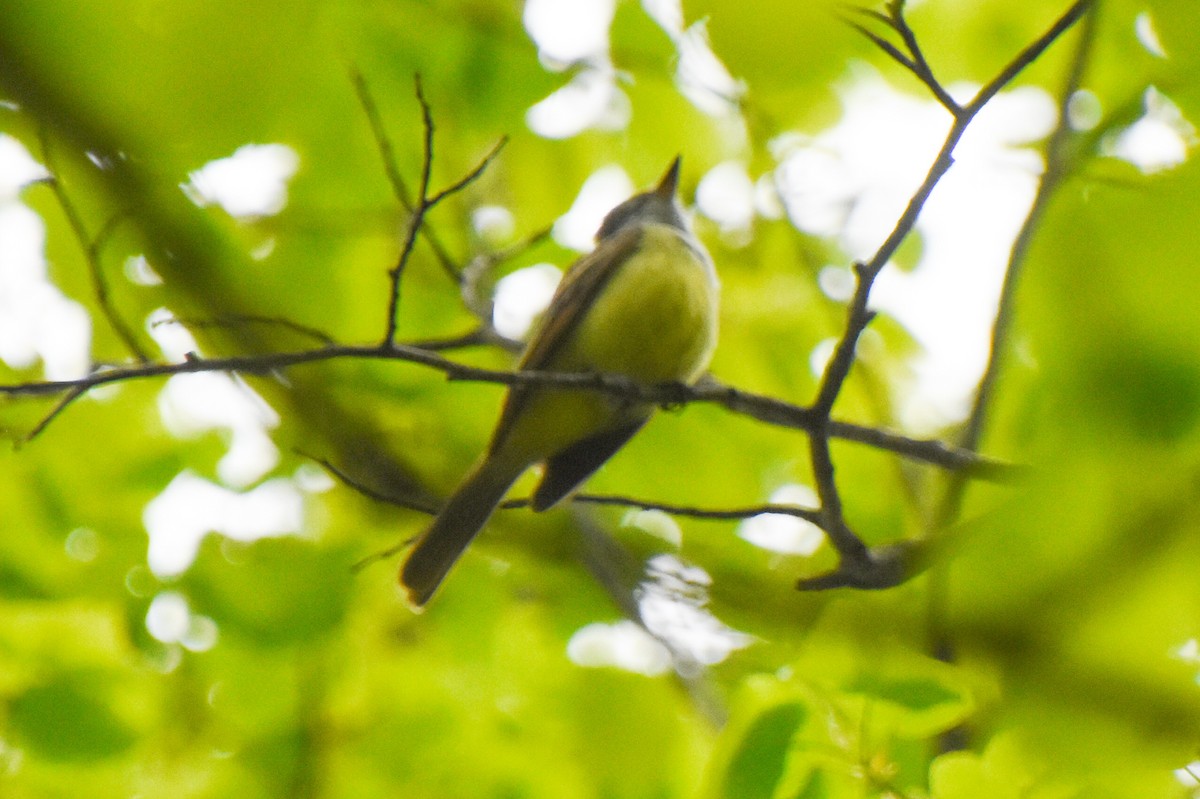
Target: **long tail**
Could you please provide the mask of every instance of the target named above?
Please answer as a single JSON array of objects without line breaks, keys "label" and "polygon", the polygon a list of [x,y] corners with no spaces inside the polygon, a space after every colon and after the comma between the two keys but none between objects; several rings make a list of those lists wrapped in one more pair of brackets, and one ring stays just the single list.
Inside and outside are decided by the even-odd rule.
[{"label": "long tail", "polygon": [[482,458],[466,476],[429,527],[410,552],[400,571],[399,580],[406,593],[409,604],[417,610],[426,604],[458,559],[485,524],[508,490],[526,468],[526,464],[512,463],[494,454]]}]

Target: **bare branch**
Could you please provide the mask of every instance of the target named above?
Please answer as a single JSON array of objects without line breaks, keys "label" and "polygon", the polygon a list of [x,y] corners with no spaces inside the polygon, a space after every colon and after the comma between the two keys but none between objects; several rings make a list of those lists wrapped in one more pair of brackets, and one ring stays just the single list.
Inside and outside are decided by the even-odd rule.
[{"label": "bare branch", "polygon": [[491,328],[493,322],[494,300],[486,288],[487,282],[498,265],[522,254],[549,236],[553,226],[548,226],[513,244],[499,251],[481,253],[475,256],[464,266],[459,275],[460,294],[467,309],[478,318],[483,326]]},{"label": "bare branch", "polygon": [[387,347],[394,342],[397,328],[401,283],[408,262],[415,247],[416,239],[422,227],[425,213],[428,209],[427,198],[433,155],[433,135],[434,129],[430,107],[424,95],[420,77],[417,74],[414,78],[416,96],[422,112],[423,128],[423,150],[420,185],[417,199],[412,206],[405,237],[398,260],[388,274],[390,283],[389,302],[386,320],[386,329],[382,344]]},{"label": "bare branch", "polygon": [[933,73],[932,69],[925,57],[914,32],[905,19],[903,4],[896,4],[892,11],[893,26],[902,39],[911,57],[913,65],[912,72],[933,94],[940,104],[956,116],[961,113],[961,108]]},{"label": "bare branch", "polygon": [[[656,510],[672,515],[711,521],[732,520],[742,520],[765,514],[783,515],[801,519],[819,526],[821,522],[819,510],[792,505],[767,503],[759,505],[721,509],[706,508],[649,501],[638,498],[619,495],[578,494],[571,499],[575,502],[607,506],[633,507],[642,510]],[[527,503],[522,499],[522,505]]]},{"label": "bare branch", "polygon": [[907,70],[916,74],[919,69],[913,60],[904,54],[892,43],[858,23],[848,22],[856,31],[868,39],[887,55]]},{"label": "bare branch", "polygon": [[405,345],[434,352],[441,352],[479,346],[494,346],[512,354],[519,354],[524,348],[523,342],[505,337],[497,332],[490,325],[480,325],[474,329],[459,336],[443,339],[432,339],[409,342]]},{"label": "bare branch", "polygon": [[36,438],[70,405],[77,399],[87,393],[88,388],[81,387],[73,389],[65,394],[49,413],[40,420],[28,433],[16,440],[17,447],[31,442]]},{"label": "bare branch", "polygon": [[249,314],[243,315],[225,315],[212,319],[190,319],[173,317],[156,320],[151,327],[176,324],[190,329],[229,329],[257,325],[279,327],[312,339],[331,347],[337,343],[332,336],[321,329],[301,324],[285,318]]},{"label": "bare branch", "polygon": [[[657,510],[674,515],[706,520],[742,520],[765,514],[786,515],[820,525],[820,514],[817,510],[783,504],[766,504],[740,508],[712,509],[647,501],[633,497],[612,495],[576,494],[570,499],[572,503],[635,508],[642,510]],[[409,498],[400,498],[380,492],[357,481],[325,459],[307,455],[341,482],[370,499],[431,515],[436,514],[439,509]],[[356,572],[376,562],[388,559],[407,548],[412,542],[412,537],[373,553],[356,562],[351,568]],[[519,498],[504,501],[498,508],[505,510],[528,508],[531,499]]]},{"label": "bare branch", "polygon": [[[885,583],[896,574],[904,575],[908,571],[867,548],[845,521],[828,444],[831,412],[854,363],[858,340],[874,316],[867,306],[874,281],[905,238],[910,234],[933,189],[953,164],[953,151],[968,127],[985,104],[1080,18],[1090,5],[1090,0],[1079,0],[1037,40],[1023,51],[957,113],[938,154],[892,231],[871,258],[855,265],[856,289],[848,305],[845,327],[822,377],[815,400],[809,410],[815,415],[809,438],[810,461],[824,516],[822,525],[841,556],[841,565],[832,574],[806,581],[801,587],[806,588]],[[905,23],[902,16],[902,2],[889,4],[892,26],[904,36]]]},{"label": "bare branch", "polygon": [[888,13],[851,6],[852,12],[872,19],[893,31],[901,38],[907,53],[883,37],[871,31],[865,26],[847,18],[847,23],[920,81],[943,107],[956,117],[961,113],[961,108],[933,73],[932,69],[925,57],[914,32],[904,17],[903,3],[888,3]]},{"label": "bare branch", "polygon": [[131,329],[119,315],[111,301],[108,283],[101,264],[101,249],[121,217],[117,215],[109,219],[94,237],[90,236],[79,212],[67,191],[56,166],[47,127],[42,126],[39,131],[43,162],[51,175],[49,180],[44,181],[50,188],[63,211],[70,227],[83,252],[89,270],[95,302],[111,328],[127,349],[141,363],[149,362],[149,355],[139,342]]},{"label": "bare branch", "polygon": [[508,136],[503,136],[472,171],[458,181],[429,198],[426,203],[427,209],[431,209],[447,197],[459,192],[478,179],[492,163],[508,142]]},{"label": "bare branch", "polygon": [[994,79],[981,89],[972,101],[963,110],[964,114],[973,116],[1002,89],[1007,85],[1021,72],[1038,58],[1064,33],[1084,16],[1092,8],[1093,0],[1077,0],[1044,34],[1028,46],[1009,63]]},{"label": "bare branch", "polygon": [[1022,473],[1022,468],[954,448],[937,441],[908,438],[891,432],[820,417],[811,409],[720,384],[710,379],[692,387],[681,383],[644,385],[622,375],[493,370],[469,366],[446,358],[436,352],[476,344],[475,333],[437,342],[422,342],[422,346],[396,344],[391,346],[335,345],[315,349],[221,358],[201,358],[193,355],[183,362],[107,368],[75,380],[0,384],[0,396],[52,396],[119,382],[201,372],[237,372],[262,375],[297,366],[338,359],[395,360],[417,364],[443,372],[449,380],[485,382],[507,385],[537,385],[589,390],[661,405],[681,405],[696,402],[709,402],[775,426],[810,432],[825,428],[826,435],[863,444],[947,469],[964,471],[971,476],[990,480],[1015,478]]},{"label": "bare branch", "polygon": [[[418,198],[412,208],[404,241],[396,265],[388,272],[391,287],[385,334],[382,344],[386,347],[394,344],[397,327],[402,278],[415,247],[417,237],[425,224],[426,215],[442,200],[458,192],[480,177],[506,143],[507,139],[503,137],[476,167],[463,178],[431,197],[429,192],[434,154],[434,137],[435,127],[430,106],[425,96],[420,76],[414,78],[416,96],[421,109],[423,126],[423,155]],[[451,275],[457,284],[461,282],[461,275],[457,269],[451,269]]]},{"label": "bare branch", "polygon": [[[359,102],[365,114],[383,164],[386,176],[395,198],[405,210],[411,213],[414,209],[414,202],[399,169],[391,140],[387,133],[378,107],[370,91],[365,78],[357,69],[350,67],[348,72]],[[421,232],[445,273],[455,280],[459,267],[431,228],[425,224]]]},{"label": "bare branch", "polygon": [[365,78],[356,68],[350,67],[348,71],[360,105],[367,118],[390,185],[395,199],[410,213],[413,209],[413,202],[407,186],[398,167],[392,142],[386,131],[379,109],[370,91]]},{"label": "bare branch", "polygon": [[[375,501],[420,512],[430,515],[436,514],[439,509],[418,499],[408,498],[403,498],[377,490],[355,479],[328,460],[312,455],[300,450],[296,450],[296,454],[314,461],[338,480],[360,494]],[[407,539],[404,545],[408,543]]]}]

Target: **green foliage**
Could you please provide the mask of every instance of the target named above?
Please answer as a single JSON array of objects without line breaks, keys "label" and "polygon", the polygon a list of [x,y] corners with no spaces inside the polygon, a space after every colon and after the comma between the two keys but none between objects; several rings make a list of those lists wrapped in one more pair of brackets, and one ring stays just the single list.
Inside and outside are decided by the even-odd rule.
[{"label": "green foliage", "polygon": [[[161,379],[123,382],[75,400],[36,437],[0,452],[0,789],[2,797],[499,797],[586,799],[926,797],[945,799],[1189,796],[1174,771],[1200,755],[1199,656],[1187,649],[1199,636],[1200,337],[1197,203],[1200,169],[1194,161],[1147,175],[1108,154],[1115,136],[1141,116],[1152,84],[1190,121],[1200,120],[1200,54],[1192,0],[1101,3],[1083,84],[1102,109],[1098,123],[1069,137],[1065,176],[1040,219],[1022,270],[983,451],[1031,468],[1017,484],[971,483],[960,513],[939,527],[946,472],[861,445],[835,442],[834,457],[848,521],[871,545],[934,536],[931,569],[895,590],[797,593],[794,582],[834,564],[828,545],[809,557],[768,552],[738,536],[736,522],[678,517],[678,543],[611,508],[499,512],[424,615],[411,615],[394,591],[394,559],[355,570],[353,564],[418,532],[427,516],[364,497],[345,484],[297,488],[304,529],[251,543],[210,533],[186,573],[154,575],[147,566],[146,507],[182,472],[246,493],[220,470],[237,430],[181,433],[164,420]],[[481,177],[432,211],[428,225],[457,268],[493,247],[515,245],[555,222],[595,169],[617,162],[642,186],[683,151],[686,195],[714,164],[737,159],[755,180],[769,176],[788,137],[815,135],[839,118],[839,88],[866,62],[904,92],[923,88],[822,3],[685,2],[686,23],[704,19],[714,52],[747,89],[735,113],[713,118],[690,103],[673,81],[677,47],[637,2],[617,3],[610,51],[632,114],[628,126],[549,141],[529,131],[525,112],[586,67],[555,73],[542,65],[514,4],[489,0],[292,2],[16,0],[0,25],[0,128],[52,169],[91,236],[107,231],[91,265],[61,203],[44,183],[26,186],[18,199],[42,219],[50,280],[90,314],[96,363],[128,363],[132,355],[96,304],[92,265],[106,276],[112,306],[148,352],[159,352],[144,323],[160,307],[189,322],[205,357],[321,347],[299,324],[347,343],[378,343],[408,214],[395,199],[347,67],[364,75],[411,193],[422,168],[422,126],[412,78],[420,73],[436,127],[431,185],[436,192],[471,171],[502,135],[509,143]],[[400,361],[341,359],[241,377],[280,415],[272,476],[301,486],[312,456],[330,461],[367,488],[421,507],[435,504],[484,446],[502,391]],[[722,334],[712,373],[729,384],[803,405],[818,386],[810,356],[845,325],[845,307],[820,289],[821,269],[851,262],[840,246],[763,215],[740,235],[697,219],[722,276]],[[588,490],[716,509],[757,505],[783,484],[813,482],[804,436],[703,403],[663,413],[589,483]],[[585,625],[622,619],[646,560],[666,552],[711,577],[677,593],[751,639],[713,666],[682,659],[658,677],[580,661],[567,646]],[[940,80],[984,83],[1049,26],[1068,2],[917,3],[909,18]],[[198,168],[247,144],[286,143],[300,158],[281,213],[241,221],[178,190]],[[838,418],[895,429],[916,344],[897,320],[878,318],[836,409]],[[460,335],[477,324],[426,239],[406,266],[398,338],[419,340]],[[1081,32],[1073,29],[1016,83],[1060,92]],[[20,440],[53,410],[56,398],[0,398],[0,432]],[[180,635],[151,635],[146,616],[165,591],[187,600]],[[567,265],[573,253],[541,240],[499,263],[498,275],[544,261]],[[495,243],[471,229],[471,212],[486,204],[510,210],[514,229]],[[496,347],[449,352],[459,361],[505,369],[513,358]],[[126,280],[126,258],[144,254],[162,285]],[[1146,11],[1169,58],[1152,54],[1133,34]],[[906,272],[918,268],[928,242],[911,237],[897,256]],[[1,384],[43,379],[39,367],[0,366]]]}]

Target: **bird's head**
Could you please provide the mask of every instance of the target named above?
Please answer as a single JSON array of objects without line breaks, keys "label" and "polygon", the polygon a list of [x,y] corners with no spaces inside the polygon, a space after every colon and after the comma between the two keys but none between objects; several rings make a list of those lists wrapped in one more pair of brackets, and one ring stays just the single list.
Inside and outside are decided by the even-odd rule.
[{"label": "bird's head", "polygon": [[597,242],[610,238],[629,226],[656,223],[672,226],[687,231],[687,224],[676,196],[681,161],[681,157],[677,156],[655,188],[632,197],[614,208],[605,218],[596,235]]}]

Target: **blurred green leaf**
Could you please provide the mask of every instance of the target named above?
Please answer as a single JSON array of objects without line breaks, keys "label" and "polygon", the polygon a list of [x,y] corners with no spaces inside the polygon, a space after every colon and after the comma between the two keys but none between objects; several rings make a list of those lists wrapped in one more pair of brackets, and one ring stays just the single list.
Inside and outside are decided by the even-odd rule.
[{"label": "blurred green leaf", "polygon": [[[938,534],[945,551],[925,575],[893,591],[797,593],[795,580],[833,564],[828,545],[809,556],[771,552],[740,537],[737,523],[680,518],[677,543],[622,523],[622,509],[588,513],[600,530],[583,531],[573,510],[497,513],[426,614],[415,618],[398,601],[392,561],[352,574],[351,563],[414,535],[426,516],[358,495],[347,485],[306,488],[304,536],[238,544],[209,534],[187,574],[159,580],[147,568],[146,506],[184,469],[219,483],[229,431],[179,438],[164,420],[159,379],[129,383],[77,400],[35,439],[0,454],[0,701],[6,709],[0,764],[4,796],[292,797],[483,796],[559,799],[714,797],[1154,797],[1184,794],[1172,771],[1195,758],[1200,731],[1196,678],[1200,370],[1196,159],[1153,173],[1104,153],[1144,114],[1150,85],[1196,124],[1200,70],[1192,0],[1111,0],[1100,9],[1084,86],[1100,117],[1071,142],[1072,170],[1035,230],[986,427],[985,451],[1031,467],[1019,485],[972,485],[954,525],[934,530],[945,474],[857,444],[833,447],[848,520],[871,544]],[[113,307],[153,354],[146,318],[162,307],[189,322],[203,356],[320,346],[281,321],[314,327],[344,342],[378,342],[407,214],[394,197],[348,71],[365,77],[410,192],[421,173],[422,125],[412,77],[420,72],[435,122],[433,187],[461,179],[502,135],[509,144],[480,180],[439,206],[426,221],[456,270],[489,250],[471,218],[485,204],[512,213],[511,243],[555,223],[598,167],[617,164],[640,186],[682,151],[686,200],[715,163],[745,163],[760,215],[744,233],[695,220],[722,276],[722,335],[712,372],[727,383],[803,405],[817,388],[820,350],[843,329],[846,309],[820,286],[822,270],[850,268],[838,242],[799,233],[776,208],[779,153],[837,120],[844,88],[867,70],[911,95],[924,89],[845,21],[873,21],[838,3],[684,2],[686,40],[674,39],[636,3],[618,3],[611,35],[612,101],[629,125],[546,141],[527,129],[527,109],[589,70],[608,76],[603,58],[559,69],[540,58],[516,4],[482,0],[192,2],[18,0],[0,24],[0,130],[51,165],[96,245],[94,264],[48,185],[29,186],[0,203],[0,213],[33,218],[50,285],[87,313],[97,364],[130,359],[97,305],[92,266],[105,275]],[[373,490],[430,504],[450,488],[486,444],[503,392],[398,362],[336,361],[243,378],[278,412],[276,478],[292,479],[308,455],[327,459]],[[804,435],[700,405],[661,414],[587,485],[589,490],[706,507],[757,505],[783,485],[812,483]],[[632,609],[624,584],[663,552],[704,570],[697,607],[755,640],[722,663],[655,677],[573,664],[567,642],[586,625],[617,620]],[[980,85],[1043,31],[1070,3],[929,0],[906,9],[934,72],[949,85]],[[180,191],[197,169],[250,143],[287,145],[300,160],[279,214],[241,221]],[[878,318],[836,410],[847,419],[895,429],[920,348],[898,321]],[[407,266],[399,322],[403,339],[459,335],[474,324],[443,264],[423,240]],[[705,40],[740,88],[726,116],[703,113],[676,84],[684,50]],[[216,645],[161,642],[145,626],[150,602],[169,589],[188,599],[188,624],[216,625]],[[1017,79],[1021,88],[1055,94],[1063,84],[1080,31],[1073,30]],[[52,400],[0,400],[0,434],[19,441],[54,409]],[[551,240],[505,260],[495,275],[545,261],[566,267],[575,254]],[[479,347],[451,353],[461,361],[506,368],[512,354]],[[912,237],[896,257],[915,276],[931,242]],[[972,749],[936,756],[939,735],[962,725]],[[143,255],[162,285],[130,281],[127,261]],[[39,379],[37,364],[3,367],[5,382]],[[887,124],[861,135],[894,136]]]},{"label": "blurred green leaf", "polygon": [[776,705],[759,714],[749,726],[737,747],[724,778],[723,796],[733,799],[769,799],[775,795],[776,788],[784,773],[793,737],[807,716],[807,710],[799,703]]},{"label": "blurred green leaf", "polygon": [[222,630],[260,646],[282,646],[318,639],[333,632],[345,618],[353,578],[347,559],[332,552],[292,538],[267,539],[244,545],[224,545],[210,537],[197,561],[184,580],[195,609],[218,620]]},{"label": "blurred green leaf", "polygon": [[135,732],[122,723],[107,705],[95,696],[97,686],[65,677],[32,687],[10,701],[8,709],[9,721],[18,740],[36,755],[53,761],[86,762],[112,757],[129,748],[137,738]]}]

